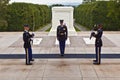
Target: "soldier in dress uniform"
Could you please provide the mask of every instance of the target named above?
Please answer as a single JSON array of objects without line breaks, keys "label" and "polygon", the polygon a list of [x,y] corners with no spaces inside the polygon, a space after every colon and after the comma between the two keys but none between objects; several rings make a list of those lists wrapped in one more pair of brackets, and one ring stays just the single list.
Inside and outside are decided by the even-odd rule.
[{"label": "soldier in dress uniform", "polygon": [[68,36],[67,26],[63,24],[63,21],[65,20],[60,20],[60,24],[57,28],[57,39],[59,42],[59,44],[61,56],[64,56],[65,46],[66,41]]},{"label": "soldier in dress uniform", "polygon": [[32,52],[31,43],[32,39],[30,39],[34,37],[34,34],[30,34],[29,31],[30,28],[29,27],[26,23],[24,26],[24,30],[23,37],[24,45],[26,56],[26,65],[31,65],[33,64],[29,62],[31,61],[35,61],[34,60],[32,57]]},{"label": "soldier in dress uniform", "polygon": [[96,56],[96,60],[93,60],[93,64],[100,64],[101,62],[101,52],[102,42],[102,38],[101,40],[103,32],[102,25],[103,24],[99,24],[97,27],[97,33],[96,35],[93,31],[91,34],[92,36],[96,38],[95,43],[95,48]]}]

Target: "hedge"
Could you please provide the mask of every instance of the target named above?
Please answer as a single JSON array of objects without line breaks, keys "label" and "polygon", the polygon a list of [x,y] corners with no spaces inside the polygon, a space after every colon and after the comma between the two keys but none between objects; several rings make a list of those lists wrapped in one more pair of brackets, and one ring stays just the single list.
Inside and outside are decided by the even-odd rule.
[{"label": "hedge", "polygon": [[97,1],[97,2],[85,4],[79,5],[79,6],[75,8],[75,19],[76,23],[78,23],[87,27],[91,29],[92,28],[94,24],[103,24],[104,28],[104,30],[116,31],[120,30],[120,13],[119,15],[120,11],[120,3],[119,3],[112,1]]},{"label": "hedge", "polygon": [[25,24],[29,24],[31,29],[32,30],[33,30],[33,26],[34,26],[34,30],[35,30],[50,22],[51,20],[51,16],[50,12],[51,14],[50,8],[46,5],[41,5],[26,3],[14,3],[8,6],[8,15],[7,19],[8,25],[7,31],[22,31],[23,29],[23,25]]}]

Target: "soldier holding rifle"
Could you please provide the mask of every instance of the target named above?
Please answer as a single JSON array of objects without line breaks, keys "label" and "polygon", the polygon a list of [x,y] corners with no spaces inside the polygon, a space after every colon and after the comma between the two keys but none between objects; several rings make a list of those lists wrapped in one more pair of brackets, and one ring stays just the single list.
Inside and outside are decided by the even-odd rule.
[{"label": "soldier holding rifle", "polygon": [[97,34],[94,33],[96,32],[91,32],[90,40],[92,37],[92,36],[96,38],[95,43],[95,48],[96,56],[96,60],[93,60],[93,64],[95,64],[99,65],[101,62],[101,52],[102,42],[102,38],[101,40],[103,32],[102,26],[103,28],[102,24],[98,24],[100,25],[97,25]]},{"label": "soldier holding rifle", "polygon": [[31,65],[33,64],[29,62],[31,61],[35,61],[34,60],[32,57],[32,52],[31,43],[32,39],[30,39],[34,37],[34,34],[30,34],[29,31],[30,28],[29,27],[26,23],[24,26],[24,30],[23,37],[24,45],[26,56],[26,65]]}]

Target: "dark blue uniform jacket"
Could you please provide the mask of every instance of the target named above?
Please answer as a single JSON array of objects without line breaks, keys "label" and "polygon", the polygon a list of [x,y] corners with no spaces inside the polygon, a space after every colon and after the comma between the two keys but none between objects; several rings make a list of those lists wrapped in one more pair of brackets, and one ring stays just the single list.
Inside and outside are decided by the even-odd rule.
[{"label": "dark blue uniform jacket", "polygon": [[32,35],[27,31],[24,31],[23,35],[24,47],[25,48],[30,48],[31,47],[31,43],[29,42],[31,42],[31,38],[34,36]]},{"label": "dark blue uniform jacket", "polygon": [[60,24],[57,28],[57,38],[60,42],[61,41],[67,40],[68,34],[67,28],[64,24],[62,28]]},{"label": "dark blue uniform jacket", "polygon": [[102,44],[102,39],[101,39],[103,32],[103,30],[102,29],[98,29],[97,32],[97,34],[93,35],[96,39],[95,41],[95,45],[96,47],[100,47],[104,44]]}]

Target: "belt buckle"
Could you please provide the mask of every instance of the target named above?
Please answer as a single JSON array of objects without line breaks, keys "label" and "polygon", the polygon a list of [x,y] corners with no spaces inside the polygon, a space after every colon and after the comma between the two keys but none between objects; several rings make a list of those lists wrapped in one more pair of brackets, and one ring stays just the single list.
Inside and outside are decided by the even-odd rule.
[{"label": "belt buckle", "polygon": [[59,34],[62,35],[64,35],[64,33]]}]

